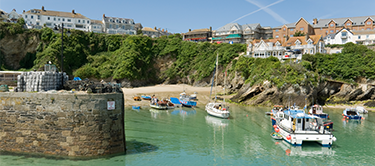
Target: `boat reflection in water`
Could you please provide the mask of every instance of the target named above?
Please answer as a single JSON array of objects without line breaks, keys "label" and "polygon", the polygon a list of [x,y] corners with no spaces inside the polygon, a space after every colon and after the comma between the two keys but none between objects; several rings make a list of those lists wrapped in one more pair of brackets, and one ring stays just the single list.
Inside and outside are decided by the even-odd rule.
[{"label": "boat reflection in water", "polygon": [[180,108],[176,108],[170,113],[173,115],[179,115],[183,117],[185,117],[189,116],[194,115],[196,114],[196,110],[191,108],[188,108],[182,107]]},{"label": "boat reflection in water", "polygon": [[168,115],[169,117],[169,113],[168,110],[159,110],[151,108],[150,110],[151,116],[155,119],[159,118],[163,116]]},{"label": "boat reflection in water", "polygon": [[362,124],[364,121],[362,120],[352,120],[344,119],[343,117],[342,121],[343,123],[343,127],[346,128],[353,128],[357,127],[357,126]]},{"label": "boat reflection in water", "polygon": [[205,118],[206,119],[206,123],[214,127],[220,127],[224,128],[228,126],[229,125],[229,121],[231,120],[226,119],[222,119],[207,115]]},{"label": "boat reflection in water", "polygon": [[285,155],[292,156],[311,157],[317,157],[321,156],[322,157],[329,156],[333,156],[335,155],[335,151],[330,147],[324,147],[320,146],[315,142],[304,142],[303,146],[294,146],[283,140],[274,140],[275,144],[275,145],[280,147],[285,151]]}]

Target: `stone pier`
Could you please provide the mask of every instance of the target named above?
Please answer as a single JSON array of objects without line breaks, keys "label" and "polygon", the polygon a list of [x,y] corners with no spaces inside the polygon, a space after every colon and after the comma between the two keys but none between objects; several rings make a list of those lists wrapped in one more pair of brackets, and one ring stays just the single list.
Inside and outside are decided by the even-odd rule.
[{"label": "stone pier", "polygon": [[0,94],[0,151],[19,152],[65,156],[97,156],[121,153],[125,152],[124,107],[123,93],[86,94],[66,93],[26,92],[4,92]]}]

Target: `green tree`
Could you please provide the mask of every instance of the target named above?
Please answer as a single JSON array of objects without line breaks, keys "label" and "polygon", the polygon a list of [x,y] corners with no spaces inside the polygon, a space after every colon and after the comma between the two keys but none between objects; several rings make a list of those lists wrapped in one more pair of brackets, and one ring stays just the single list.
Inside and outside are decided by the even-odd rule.
[{"label": "green tree", "polygon": [[293,36],[295,37],[298,36],[305,36],[306,34],[305,33],[300,31],[296,31]]}]

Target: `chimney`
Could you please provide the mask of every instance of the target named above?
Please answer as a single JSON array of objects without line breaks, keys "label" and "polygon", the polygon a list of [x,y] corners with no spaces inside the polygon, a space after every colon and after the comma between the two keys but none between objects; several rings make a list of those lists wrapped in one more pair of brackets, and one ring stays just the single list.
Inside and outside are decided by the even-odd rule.
[{"label": "chimney", "polygon": [[25,10],[23,10],[23,13],[25,13]]},{"label": "chimney", "polygon": [[313,25],[316,25],[318,22],[317,18],[314,18],[313,21]]},{"label": "chimney", "polygon": [[189,29],[189,32],[191,32],[191,29]]},{"label": "chimney", "polygon": [[164,32],[164,29],[162,29],[162,32]]},{"label": "chimney", "polygon": [[104,19],[106,17],[104,13],[103,16]]},{"label": "chimney", "polygon": [[210,31],[212,31],[212,27],[210,25]]},{"label": "chimney", "polygon": [[72,14],[76,14],[74,8],[72,11]]},{"label": "chimney", "polygon": [[45,9],[43,5],[42,7],[42,11],[45,11]]}]

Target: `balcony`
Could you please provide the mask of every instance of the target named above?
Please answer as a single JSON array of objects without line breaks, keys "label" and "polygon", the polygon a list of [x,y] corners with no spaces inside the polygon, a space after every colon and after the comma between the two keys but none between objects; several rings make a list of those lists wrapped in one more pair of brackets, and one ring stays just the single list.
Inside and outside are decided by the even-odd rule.
[{"label": "balcony", "polygon": [[348,37],[346,35],[342,35],[341,37],[342,39],[346,39]]}]

